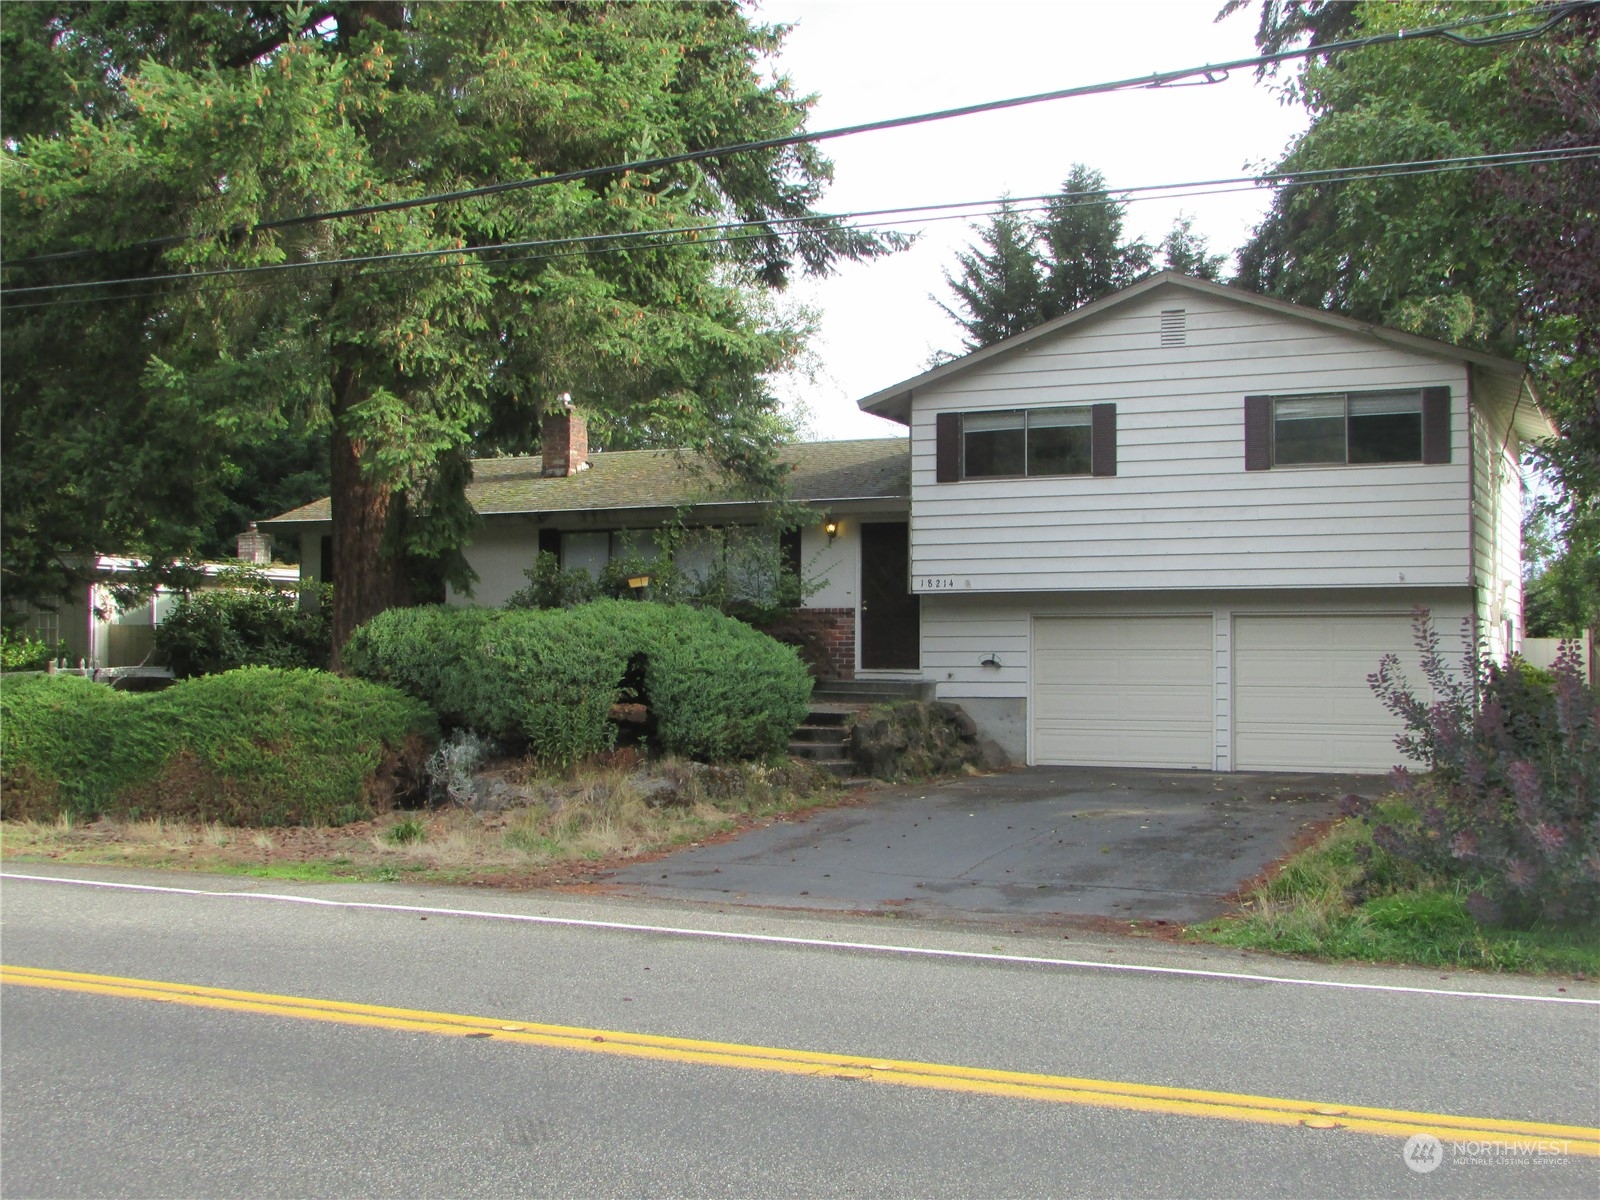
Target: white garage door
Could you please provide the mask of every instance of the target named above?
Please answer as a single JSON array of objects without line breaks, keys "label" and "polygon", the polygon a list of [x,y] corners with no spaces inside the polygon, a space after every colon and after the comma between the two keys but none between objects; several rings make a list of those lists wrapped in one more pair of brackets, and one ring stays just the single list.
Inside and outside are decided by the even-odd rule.
[{"label": "white garage door", "polygon": [[1113,765],[1210,769],[1213,764],[1213,622],[1210,616],[1037,618],[1033,626],[1033,761],[1043,764]]},{"label": "white garage door", "polygon": [[1409,680],[1425,699],[1430,695],[1417,665],[1408,616],[1296,616],[1239,616],[1234,619],[1234,765],[1237,770],[1280,770],[1386,772],[1402,760],[1393,742],[1402,725],[1376,700],[1366,680],[1386,652],[1399,654]]}]

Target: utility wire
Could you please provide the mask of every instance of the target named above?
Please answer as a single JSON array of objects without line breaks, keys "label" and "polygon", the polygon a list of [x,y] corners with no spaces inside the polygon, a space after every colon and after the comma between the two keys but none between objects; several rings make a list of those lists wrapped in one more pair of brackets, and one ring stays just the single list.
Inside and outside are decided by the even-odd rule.
[{"label": "utility wire", "polygon": [[[516,241],[475,246],[444,247],[335,258],[159,274],[0,289],[0,298],[133,284],[184,281],[231,276],[278,274],[288,271],[496,253],[603,242],[632,242],[638,239],[684,237],[757,227],[770,237],[796,236],[814,223],[856,222],[873,217],[903,216],[917,221],[917,214],[977,209],[954,214],[954,219],[969,219],[991,215],[995,206],[1008,202],[1018,211],[1037,211],[1019,206],[1041,203],[1061,207],[1139,199],[1173,199],[1197,195],[1211,195],[1263,186],[1282,187],[1473,170],[1491,166],[1522,166],[1592,157],[1600,153],[1600,145],[1507,152],[1234,177],[1011,198],[1001,198],[821,214]],[[788,231],[771,228],[783,225],[800,227]],[[1138,196],[1134,193],[1176,193]],[[951,217],[927,217],[923,222]]]},{"label": "utility wire", "polygon": [[[510,245],[556,247],[548,252],[486,260],[483,265],[497,267],[635,251],[678,250],[799,236],[804,230],[733,233],[762,223],[731,222],[724,225],[638,231]],[[1098,204],[1119,192],[1068,193],[943,205],[919,206],[790,219],[796,224],[805,220],[858,221],[867,217],[899,213],[917,214],[947,208],[971,209],[988,204],[989,210],[948,212],[937,215],[913,215],[900,222],[859,223],[845,226],[852,231],[887,231],[992,215],[998,204],[1010,202],[1015,212],[1025,214]],[[1600,158],[1600,146],[1529,152],[1525,161],[1507,161],[1520,153],[1436,160],[1451,165],[1399,164],[1413,169],[1384,171],[1358,168],[1332,168],[1318,173],[1343,172],[1336,178],[1313,180],[1308,186],[1321,186],[1349,181],[1429,175],[1481,169],[1486,157],[1501,167]],[[8,304],[5,311],[199,293],[256,290],[273,285],[269,282],[199,285],[174,293],[171,289]],[[362,277],[468,267],[464,262],[418,262],[416,256],[463,258],[466,249],[449,249],[403,253],[412,261],[364,272]],[[1238,177],[1237,186],[1200,191],[1126,197],[1130,201],[1230,194],[1255,189],[1257,177]],[[304,268],[339,265],[347,260],[274,265]],[[704,231],[724,231],[728,236],[683,236]],[[1290,186],[1298,182],[1282,175],[1274,186]],[[1153,189],[1171,189],[1190,185],[1149,185]],[[1061,205],[1062,195],[1084,197]],[[602,245],[598,242],[628,240],[625,245]],[[195,279],[195,272],[174,277],[181,280]],[[639,245],[633,238],[659,239]],[[497,248],[477,247],[478,252]]]},{"label": "utility wire", "polygon": [[[1489,46],[1536,37],[1571,16],[1600,4],[1600,0],[1573,2],[1461,19],[1447,24],[1367,36],[1306,48],[1110,81],[770,139],[763,139],[503,182],[473,188],[281,218],[224,231],[175,235],[133,243],[117,250],[152,248],[200,238],[224,236],[234,237],[336,219],[397,211],[628,172],[645,173],[667,167],[744,153],[783,148],[1078,97],[1174,85],[1195,77],[1207,84],[1223,82],[1232,71],[1408,40],[1443,38],[1464,46]],[[1464,37],[1457,31],[1512,17],[1545,18],[1539,25],[1475,37]],[[82,249],[41,255],[0,263],[0,267],[113,251]]]},{"label": "utility wire", "polygon": [[[499,266],[628,252],[685,249],[740,242],[799,236],[805,230],[777,231],[767,230],[735,236],[697,237],[698,232],[748,229],[753,223],[734,222],[721,225],[648,230],[508,245],[558,247],[587,242],[572,249],[487,260],[485,265]],[[418,257],[463,258],[468,250],[450,248],[386,256],[413,260],[401,265],[363,272],[363,278],[386,274],[467,267],[466,262],[415,262]],[[997,212],[993,207],[987,212],[980,210],[929,216],[913,216],[904,221],[848,225],[852,231],[897,231],[908,225],[921,227],[948,220],[970,220]],[[1011,200],[1013,211],[1024,214],[1103,203],[1109,193],[1067,193],[1089,197],[1061,206],[1061,194]],[[5,305],[7,311],[67,304],[89,303],[175,295],[169,289]],[[1348,175],[1322,183],[1436,174],[1481,168],[1477,165],[1458,166]],[[970,207],[980,204],[998,205],[1004,201],[974,201],[958,206],[920,206],[846,214],[830,214],[790,220],[855,220],[869,216],[900,212],[917,213],[932,207]],[[1193,192],[1176,192],[1163,196],[1132,196],[1129,201],[1229,194],[1255,189],[1253,180],[1243,177],[1247,185]],[[183,295],[207,292],[257,290],[272,285],[268,282],[203,285],[183,289]],[[1567,161],[1600,157],[1600,147],[1563,149],[1560,158],[1540,157],[1533,162]],[[340,265],[344,259],[273,265],[303,269]],[[628,240],[626,245],[598,245],[594,242]],[[183,280],[195,279],[197,273],[186,273],[172,278]],[[636,238],[657,238],[641,246],[631,240]],[[477,251],[496,250],[502,247],[477,247]],[[223,269],[218,275],[237,273]],[[1503,166],[1524,164],[1501,162]]]}]

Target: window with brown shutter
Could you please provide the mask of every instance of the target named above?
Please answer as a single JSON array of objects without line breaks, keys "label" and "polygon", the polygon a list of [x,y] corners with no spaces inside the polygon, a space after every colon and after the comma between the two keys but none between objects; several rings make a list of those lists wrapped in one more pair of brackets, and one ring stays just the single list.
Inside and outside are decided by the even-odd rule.
[{"label": "window with brown shutter", "polygon": [[961,414],[939,414],[936,418],[936,480],[943,483],[962,479],[1064,476],[1114,476],[1116,472],[1116,405],[1104,404],[1025,409],[991,410]]},{"label": "window with brown shutter", "polygon": [[961,415],[956,413],[941,413],[936,415],[936,481],[941,483],[959,481],[962,477],[962,440]]},{"label": "window with brown shutter", "polygon": [[1449,462],[1450,389],[1444,388],[1357,391],[1245,397],[1245,470],[1287,467]]},{"label": "window with brown shutter", "polygon": [[1092,473],[1096,476],[1115,476],[1117,472],[1116,437],[1116,406],[1112,403],[1103,403],[1092,406]]},{"label": "window with brown shutter", "polygon": [[1271,396],[1246,396],[1245,401],[1245,470],[1250,471],[1268,470],[1272,464],[1272,420],[1273,402]]},{"label": "window with brown shutter", "polygon": [[1422,389],[1422,461],[1426,464],[1447,464],[1451,462],[1451,389],[1447,387],[1429,387]]}]

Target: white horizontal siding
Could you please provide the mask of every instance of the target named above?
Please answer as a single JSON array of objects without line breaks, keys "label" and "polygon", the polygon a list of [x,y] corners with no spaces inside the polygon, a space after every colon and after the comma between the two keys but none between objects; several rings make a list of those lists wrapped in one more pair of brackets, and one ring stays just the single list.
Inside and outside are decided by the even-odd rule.
[{"label": "white horizontal siding", "polygon": [[[978,591],[1451,586],[1467,584],[1471,556],[1467,369],[1346,333],[1192,294],[1177,301],[1159,294],[1041,344],[999,357],[916,394],[912,408],[912,575]],[[1452,463],[1244,471],[1243,401],[1246,395],[1444,385],[1452,389]],[[935,418],[939,412],[1116,402],[1117,476],[935,482]],[[1188,311],[1187,346],[1159,347],[1159,311],[1178,302]]]},{"label": "white horizontal siding", "polygon": [[1521,563],[1522,477],[1518,461],[1519,443],[1507,420],[1499,412],[1479,411],[1473,413],[1473,513],[1474,575],[1479,597],[1478,614],[1487,652],[1500,660],[1517,647],[1505,638],[1506,621],[1513,625],[1513,639],[1520,639],[1523,631]]}]

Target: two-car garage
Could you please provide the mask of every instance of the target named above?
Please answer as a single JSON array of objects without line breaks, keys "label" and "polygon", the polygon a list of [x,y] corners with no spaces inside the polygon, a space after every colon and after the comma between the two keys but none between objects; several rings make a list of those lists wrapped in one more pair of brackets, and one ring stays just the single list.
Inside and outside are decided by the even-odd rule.
[{"label": "two-car garage", "polygon": [[1031,757],[1035,763],[1249,770],[1385,772],[1401,760],[1393,742],[1400,724],[1374,697],[1366,680],[1386,652],[1399,654],[1413,683],[1422,686],[1407,614],[1236,613],[1224,611],[1186,614],[1035,616],[1032,640]]}]

